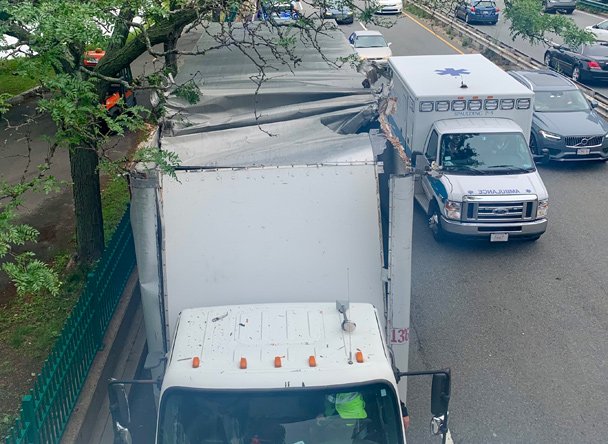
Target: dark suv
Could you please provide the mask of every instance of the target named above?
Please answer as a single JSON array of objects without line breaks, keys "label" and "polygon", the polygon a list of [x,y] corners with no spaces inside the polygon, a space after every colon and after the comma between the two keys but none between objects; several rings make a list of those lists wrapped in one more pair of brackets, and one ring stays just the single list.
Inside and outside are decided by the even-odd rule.
[{"label": "dark suv", "polygon": [[608,161],[608,125],[594,110],[596,103],[588,101],[581,91],[571,80],[551,70],[531,70],[529,71],[509,71],[510,75],[535,93],[534,102],[534,108],[530,146],[532,153],[536,156],[543,156],[543,150],[547,149],[551,159],[559,161],[596,160]]}]

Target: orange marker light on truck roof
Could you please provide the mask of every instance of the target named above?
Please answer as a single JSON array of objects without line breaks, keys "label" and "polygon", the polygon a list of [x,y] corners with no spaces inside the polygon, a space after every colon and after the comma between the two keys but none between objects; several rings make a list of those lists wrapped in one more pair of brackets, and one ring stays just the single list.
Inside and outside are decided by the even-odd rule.
[{"label": "orange marker light on truck roof", "polygon": [[309,366],[312,367],[316,367],[317,365],[315,356],[311,355],[309,358]]},{"label": "orange marker light on truck roof", "polygon": [[240,360],[240,366],[239,364],[240,369],[246,369],[247,367],[247,361],[245,357],[241,357]]},{"label": "orange marker light on truck roof", "polygon": [[361,351],[357,351],[356,354],[356,361],[359,363],[363,363],[364,361],[363,353]]},{"label": "orange marker light on truck roof", "polygon": [[281,357],[280,356],[276,356],[274,359],[274,364],[275,368],[279,368],[282,367]]},{"label": "orange marker light on truck roof", "polygon": [[198,368],[200,365],[200,358],[198,356],[194,356],[192,360],[192,367],[194,368]]}]

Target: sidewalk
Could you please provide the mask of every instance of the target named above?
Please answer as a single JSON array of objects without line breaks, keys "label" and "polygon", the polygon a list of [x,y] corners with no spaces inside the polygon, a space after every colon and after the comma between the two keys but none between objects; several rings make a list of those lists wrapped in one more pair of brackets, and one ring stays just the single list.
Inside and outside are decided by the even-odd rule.
[{"label": "sidewalk", "polygon": [[112,377],[119,379],[134,379],[141,363],[145,347],[145,336],[141,306],[138,277],[136,270],[128,282],[122,297],[103,339],[104,348],[99,351],[92,365],[74,410],[67,425],[61,443],[66,444],[113,444],[112,426],[110,420],[107,392],[107,381]]}]

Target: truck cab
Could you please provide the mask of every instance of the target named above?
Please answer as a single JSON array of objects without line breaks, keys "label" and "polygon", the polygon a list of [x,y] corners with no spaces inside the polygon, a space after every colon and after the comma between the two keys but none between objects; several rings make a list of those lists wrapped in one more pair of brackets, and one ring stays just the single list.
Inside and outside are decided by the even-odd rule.
[{"label": "truck cab", "polygon": [[157,444],[237,442],[289,443],[370,442],[381,444],[396,444],[405,442],[397,385],[376,309],[371,304],[353,303],[344,311],[339,303],[289,303],[285,304],[259,304],[188,309],[181,312],[161,392],[157,434]]}]

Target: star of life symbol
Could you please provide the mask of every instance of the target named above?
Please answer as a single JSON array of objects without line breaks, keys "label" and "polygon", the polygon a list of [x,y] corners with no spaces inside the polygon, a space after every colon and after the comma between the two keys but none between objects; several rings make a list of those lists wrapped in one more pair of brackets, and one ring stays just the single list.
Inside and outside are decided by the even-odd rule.
[{"label": "star of life symbol", "polygon": [[439,75],[448,75],[456,77],[463,75],[466,75],[471,73],[466,69],[445,68],[442,70],[435,70],[435,73]]}]

